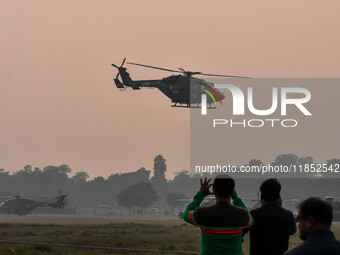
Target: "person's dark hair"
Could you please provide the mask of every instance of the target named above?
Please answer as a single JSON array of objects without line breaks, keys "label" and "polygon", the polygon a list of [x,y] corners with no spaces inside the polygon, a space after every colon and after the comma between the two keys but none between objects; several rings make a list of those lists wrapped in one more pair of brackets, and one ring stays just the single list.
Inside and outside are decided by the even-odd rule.
[{"label": "person's dark hair", "polygon": [[261,194],[261,198],[265,201],[275,201],[280,197],[281,185],[276,178],[271,178],[266,180],[261,184],[260,188]]},{"label": "person's dark hair", "polygon": [[230,176],[226,175],[218,175],[215,179],[214,178],[213,187],[215,194],[216,195],[223,198],[231,196],[232,193],[235,186],[235,182]]},{"label": "person's dark hair", "polygon": [[327,201],[320,198],[312,197],[307,199],[300,203],[298,209],[299,207],[301,217],[304,218],[311,216],[314,220],[315,222],[319,223],[328,227],[330,228],[333,217],[333,212],[332,205]]}]

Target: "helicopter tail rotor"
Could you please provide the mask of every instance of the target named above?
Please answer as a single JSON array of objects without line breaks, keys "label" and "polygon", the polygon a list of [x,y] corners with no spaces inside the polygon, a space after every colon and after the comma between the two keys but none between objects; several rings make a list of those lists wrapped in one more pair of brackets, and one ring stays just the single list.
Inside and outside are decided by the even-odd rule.
[{"label": "helicopter tail rotor", "polygon": [[57,196],[54,198],[58,200],[54,203],[52,203],[48,204],[53,207],[51,208],[63,208],[65,205],[65,201],[64,203],[65,198],[69,195],[62,194],[61,189],[59,189],[59,196]]},{"label": "helicopter tail rotor", "polygon": [[126,60],[126,58],[124,58],[122,63],[120,67],[119,67],[112,63],[111,65],[116,68],[118,69],[118,73],[117,74],[115,79],[114,77],[114,81],[118,89],[123,89],[125,88],[123,84],[121,83],[119,79],[120,73],[121,70],[125,70],[125,68],[123,66]]}]

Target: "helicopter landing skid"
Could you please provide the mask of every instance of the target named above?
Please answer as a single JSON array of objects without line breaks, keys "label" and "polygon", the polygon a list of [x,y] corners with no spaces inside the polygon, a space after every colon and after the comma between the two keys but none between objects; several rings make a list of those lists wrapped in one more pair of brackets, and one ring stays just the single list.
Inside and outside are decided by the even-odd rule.
[{"label": "helicopter landing skid", "polygon": [[[170,107],[186,108],[201,108],[201,106],[199,105],[194,106],[186,105],[177,105],[175,104]],[[207,109],[215,109],[216,107],[207,106]]]}]

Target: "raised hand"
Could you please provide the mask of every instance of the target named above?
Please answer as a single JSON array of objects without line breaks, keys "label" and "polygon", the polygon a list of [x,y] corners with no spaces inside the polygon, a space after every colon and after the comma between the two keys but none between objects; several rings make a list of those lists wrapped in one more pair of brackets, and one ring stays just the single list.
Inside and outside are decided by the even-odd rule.
[{"label": "raised hand", "polygon": [[201,187],[201,189],[204,193],[206,195],[215,194],[212,192],[210,192],[209,188],[210,190],[210,187],[214,184],[210,184],[211,179],[208,179],[208,181],[206,177],[203,182],[202,178],[200,181]]}]

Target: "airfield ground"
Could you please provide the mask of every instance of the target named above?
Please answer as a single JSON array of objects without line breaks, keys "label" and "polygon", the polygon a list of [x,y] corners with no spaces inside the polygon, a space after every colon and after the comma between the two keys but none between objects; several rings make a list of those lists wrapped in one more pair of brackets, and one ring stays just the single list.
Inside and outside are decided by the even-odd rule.
[{"label": "airfield ground", "polygon": [[[80,245],[148,249],[161,250],[198,252],[200,248],[201,237],[199,229],[183,222],[184,221],[173,216],[110,216],[88,215],[84,216],[66,215],[28,215],[23,217],[13,216],[0,216],[0,240],[26,241],[47,243]],[[160,254],[160,253],[97,250],[73,248],[52,247],[40,245],[23,245],[0,243],[0,255],[17,254],[29,255],[38,254],[52,255],[59,254],[75,254],[79,255],[96,254]],[[340,223],[333,223],[333,231],[338,239],[340,239]],[[294,247],[301,242],[296,234],[291,238],[290,247]],[[244,254],[249,254],[249,241],[247,234],[243,246]]]}]

